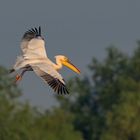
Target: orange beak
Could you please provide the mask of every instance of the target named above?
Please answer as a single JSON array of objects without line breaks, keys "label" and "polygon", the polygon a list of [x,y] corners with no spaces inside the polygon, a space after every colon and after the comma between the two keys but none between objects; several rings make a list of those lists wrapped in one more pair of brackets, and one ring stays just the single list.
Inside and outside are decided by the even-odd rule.
[{"label": "orange beak", "polygon": [[62,61],[62,64],[75,72],[79,74],[80,74],[80,70],[69,61]]}]

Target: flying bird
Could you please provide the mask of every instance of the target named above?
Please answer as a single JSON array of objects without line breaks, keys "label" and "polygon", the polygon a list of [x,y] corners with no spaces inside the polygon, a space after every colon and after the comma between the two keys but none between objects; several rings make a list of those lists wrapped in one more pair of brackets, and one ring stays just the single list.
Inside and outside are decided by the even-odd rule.
[{"label": "flying bird", "polygon": [[68,94],[69,92],[66,86],[65,82],[63,78],[58,71],[62,68],[63,65],[69,68],[75,72],[79,74],[80,74],[80,70],[73,65],[67,57],[63,55],[59,55],[55,56],[56,60],[56,63],[53,63],[48,57],[45,48],[45,43],[44,39],[41,34],[41,27],[37,28],[32,28],[24,33],[20,46],[22,51],[22,55],[18,56],[14,66],[13,67],[10,71],[10,73],[20,70],[21,70],[21,73],[16,75],[16,79],[15,82],[16,82],[22,79],[23,76],[26,71],[33,71],[47,83],[55,92],[63,94]]}]

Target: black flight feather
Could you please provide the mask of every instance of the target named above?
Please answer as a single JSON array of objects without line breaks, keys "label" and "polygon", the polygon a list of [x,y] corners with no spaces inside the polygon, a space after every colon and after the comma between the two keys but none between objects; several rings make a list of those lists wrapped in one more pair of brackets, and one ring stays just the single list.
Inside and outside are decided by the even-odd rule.
[{"label": "black flight feather", "polygon": [[32,28],[24,33],[23,38],[24,39],[30,41],[30,40],[39,36],[41,37],[41,27],[39,25],[38,29],[36,28]]},{"label": "black flight feather", "polygon": [[53,90],[59,94],[61,93],[62,94],[69,94],[69,93],[66,87],[59,79],[55,78],[50,75],[46,73],[40,76],[48,83],[48,84]]}]

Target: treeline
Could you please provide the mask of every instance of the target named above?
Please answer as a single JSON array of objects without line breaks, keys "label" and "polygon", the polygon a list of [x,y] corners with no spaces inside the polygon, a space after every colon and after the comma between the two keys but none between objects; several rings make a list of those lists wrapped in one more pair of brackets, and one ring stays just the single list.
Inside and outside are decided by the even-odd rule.
[{"label": "treeline", "polygon": [[139,140],[140,138],[140,69],[140,42],[138,42],[138,46],[136,50],[129,56],[114,47],[108,47],[106,53],[106,57],[103,61],[99,61],[95,58],[93,58],[89,66],[89,70],[91,77],[86,76],[86,75],[82,78],[74,78],[69,80],[68,85],[70,91],[70,95],[66,96],[56,96],[57,99],[60,105],[57,107],[43,113],[36,108],[32,108],[29,104],[20,104],[17,100],[18,97],[21,96],[21,91],[13,84],[13,79],[7,75],[7,71],[2,66],[0,69],[0,140]]},{"label": "treeline", "polygon": [[28,103],[24,104],[19,103],[17,99],[20,95],[21,97],[21,92],[17,87],[15,84],[13,84],[14,79],[10,78],[6,69],[2,67],[0,67],[0,140],[75,140],[83,140],[82,138],[82,134],[78,131],[76,131],[72,122],[73,122],[73,117],[70,113],[66,113],[65,111],[60,108],[56,108],[52,110],[43,112],[44,113],[41,112],[36,108],[31,107]]}]

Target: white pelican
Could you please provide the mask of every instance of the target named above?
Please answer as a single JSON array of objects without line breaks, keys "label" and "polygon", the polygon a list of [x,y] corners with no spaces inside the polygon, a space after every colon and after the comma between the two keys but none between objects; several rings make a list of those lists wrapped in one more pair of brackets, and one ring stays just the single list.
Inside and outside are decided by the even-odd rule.
[{"label": "white pelican", "polygon": [[79,74],[80,72],[80,70],[73,65],[66,56],[60,55],[55,56],[56,60],[56,64],[51,61],[47,56],[45,49],[45,42],[42,36],[41,35],[41,27],[37,28],[33,28],[25,32],[22,39],[21,44],[20,46],[22,51],[22,55],[18,56],[15,64],[11,70],[9,71],[12,72],[19,70],[22,70],[21,74],[19,76],[17,73],[16,78],[16,82],[22,79],[22,77],[26,71],[33,71],[46,82],[48,83],[48,84],[55,92],[63,94],[69,93],[65,85],[65,83],[62,77],[58,72],[58,70],[62,68],[63,65],[66,66],[75,72]]}]

